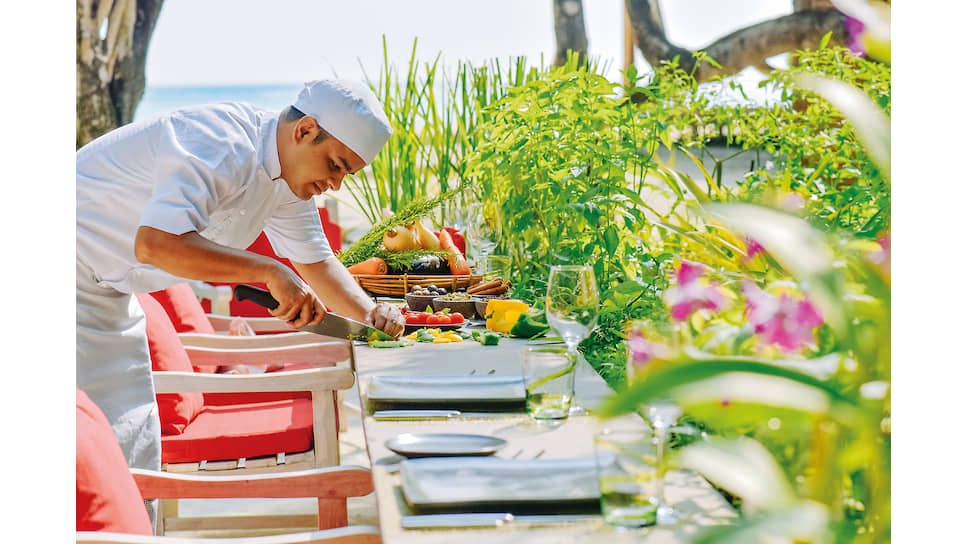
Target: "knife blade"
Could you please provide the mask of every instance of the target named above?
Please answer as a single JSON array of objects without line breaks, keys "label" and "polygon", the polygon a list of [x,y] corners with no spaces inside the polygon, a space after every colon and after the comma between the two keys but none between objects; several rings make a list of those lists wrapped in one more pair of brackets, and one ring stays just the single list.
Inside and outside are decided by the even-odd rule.
[{"label": "knife blade", "polygon": [[514,515],[510,513],[460,513],[456,514],[430,514],[406,515],[401,517],[401,527],[408,529],[482,527],[495,527],[509,524],[532,525],[548,525],[596,520],[602,517],[598,514],[561,514],[539,515]]},{"label": "knife blade", "polygon": [[[301,327],[300,330],[326,336],[356,340],[367,341],[374,336],[378,340],[394,340],[392,336],[382,331],[352,319],[328,312],[322,322],[318,324]],[[235,298],[240,301],[248,300],[271,310],[276,308],[279,304],[268,291],[249,285],[240,284],[235,286],[233,293]]]}]

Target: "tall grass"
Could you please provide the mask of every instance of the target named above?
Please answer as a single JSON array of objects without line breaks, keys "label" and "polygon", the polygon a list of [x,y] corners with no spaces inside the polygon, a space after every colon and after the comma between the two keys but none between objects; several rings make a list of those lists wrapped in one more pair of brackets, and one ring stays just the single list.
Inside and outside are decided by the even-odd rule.
[{"label": "tall grass", "polygon": [[[383,41],[383,65],[375,81],[363,70],[367,82],[381,100],[394,132],[387,144],[370,166],[345,182],[356,207],[372,225],[379,223],[386,212],[396,213],[412,202],[427,199],[455,188],[466,179],[465,159],[479,144],[476,129],[482,121],[482,109],[504,96],[508,87],[523,84],[536,78],[540,68],[529,67],[525,57],[510,58],[505,66],[497,58],[478,66],[466,61],[459,61],[451,78],[441,66],[439,53],[431,62],[417,62],[417,38],[413,43],[406,71],[398,71],[391,65],[385,35]],[[471,186],[443,204],[434,222],[442,225],[452,220],[458,210],[479,199],[482,189]]]}]

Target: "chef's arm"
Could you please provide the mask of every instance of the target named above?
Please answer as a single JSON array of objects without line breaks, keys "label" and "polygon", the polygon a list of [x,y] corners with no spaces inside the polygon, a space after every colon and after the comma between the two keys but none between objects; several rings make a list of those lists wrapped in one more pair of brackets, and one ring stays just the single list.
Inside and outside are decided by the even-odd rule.
[{"label": "chef's arm", "polygon": [[321,261],[309,264],[292,262],[292,264],[301,276],[306,280],[328,309],[338,314],[363,322],[369,323],[395,337],[404,331],[404,320],[397,306],[386,303],[375,303],[356,282],[343,264],[334,256]]},{"label": "chef's arm", "polygon": [[266,284],[273,297],[279,302],[279,306],[269,313],[288,322],[296,328],[321,321],[325,314],[324,309],[309,287],[290,269],[278,261],[249,251],[235,249],[212,242],[194,231],[178,235],[142,225],[138,230],[135,239],[135,257],[139,262],[154,266],[178,277],[212,282],[233,283],[261,282]]}]

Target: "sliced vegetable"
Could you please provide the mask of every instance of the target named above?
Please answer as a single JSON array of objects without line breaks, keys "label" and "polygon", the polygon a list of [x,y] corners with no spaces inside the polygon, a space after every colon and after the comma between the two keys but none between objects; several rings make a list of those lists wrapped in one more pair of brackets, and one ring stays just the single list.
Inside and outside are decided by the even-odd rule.
[{"label": "sliced vegetable", "polygon": [[475,330],[471,333],[473,339],[477,341],[483,345],[499,345],[500,335],[494,332],[486,331]]},{"label": "sliced vegetable", "polygon": [[391,348],[404,347],[414,345],[414,342],[403,339],[401,340],[372,340],[368,342],[368,346],[375,348]]}]

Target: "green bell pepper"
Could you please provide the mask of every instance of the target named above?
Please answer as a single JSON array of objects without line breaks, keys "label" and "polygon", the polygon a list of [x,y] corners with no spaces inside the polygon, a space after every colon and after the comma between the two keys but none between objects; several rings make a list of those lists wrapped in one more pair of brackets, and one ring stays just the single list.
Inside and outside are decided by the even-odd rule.
[{"label": "green bell pepper", "polygon": [[551,329],[547,323],[544,311],[536,308],[529,308],[528,310],[521,313],[509,331],[509,335],[520,338],[533,338],[541,335]]}]

